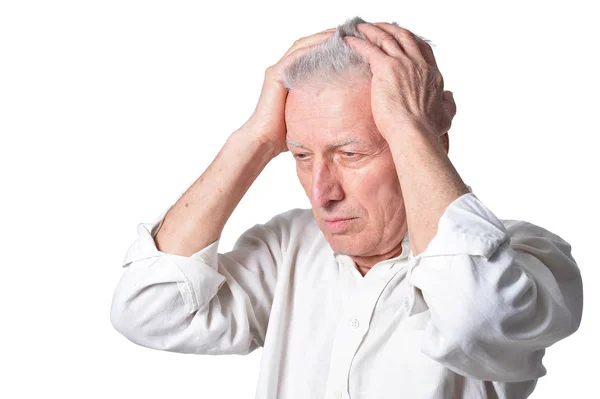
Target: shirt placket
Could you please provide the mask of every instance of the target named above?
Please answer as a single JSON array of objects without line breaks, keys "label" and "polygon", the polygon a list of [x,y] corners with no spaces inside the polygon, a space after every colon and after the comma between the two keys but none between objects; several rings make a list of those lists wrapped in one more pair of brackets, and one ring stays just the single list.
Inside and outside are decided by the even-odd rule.
[{"label": "shirt placket", "polygon": [[[382,292],[391,279],[403,269],[394,270],[396,271],[386,273],[382,276],[369,276],[357,286],[351,298],[347,298],[347,304],[336,331],[336,335],[333,345],[329,374],[326,392],[326,398],[340,398],[349,399],[349,379],[352,362],[369,327],[372,314]],[[374,269],[368,273],[374,273]]]}]

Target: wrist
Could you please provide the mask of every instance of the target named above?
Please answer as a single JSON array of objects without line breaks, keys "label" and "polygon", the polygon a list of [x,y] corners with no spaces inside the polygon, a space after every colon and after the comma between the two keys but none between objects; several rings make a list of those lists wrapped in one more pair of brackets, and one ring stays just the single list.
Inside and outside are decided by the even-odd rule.
[{"label": "wrist", "polygon": [[270,160],[277,156],[280,152],[277,148],[276,144],[266,136],[261,134],[250,127],[245,125],[233,132],[229,139],[233,141],[239,146],[247,148],[253,152],[260,154],[260,158],[266,158]]},{"label": "wrist", "polygon": [[433,143],[439,143],[439,138],[432,128],[426,125],[415,122],[400,122],[393,124],[383,130],[382,135],[390,144],[395,143],[405,143],[416,140],[421,141],[427,141]]}]

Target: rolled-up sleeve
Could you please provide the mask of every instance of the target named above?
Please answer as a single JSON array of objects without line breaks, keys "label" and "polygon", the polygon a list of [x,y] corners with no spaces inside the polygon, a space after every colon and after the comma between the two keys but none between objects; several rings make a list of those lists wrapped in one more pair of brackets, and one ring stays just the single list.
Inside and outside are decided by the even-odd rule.
[{"label": "rolled-up sleeve", "polygon": [[128,249],[123,262],[124,271],[114,292],[110,315],[113,327],[131,341],[146,347],[177,352],[204,354],[246,354],[263,345],[277,277],[277,267],[282,261],[281,234],[276,233],[279,225],[274,219],[263,225],[256,225],[242,234],[236,242],[232,251],[224,254],[218,253],[219,239],[189,257],[162,252],[158,250],[154,239],[167,214],[168,208],[153,223],[138,223],[138,236]]},{"label": "rolled-up sleeve", "polygon": [[411,285],[418,290],[431,313],[431,318],[425,329],[421,350],[430,357],[458,373],[482,380],[515,382],[535,379],[545,375],[546,371],[542,363],[545,348],[575,332],[580,325],[583,302],[582,282],[579,268],[571,255],[571,246],[560,237],[543,228],[524,221],[508,220],[501,222],[473,193],[467,193],[452,202],[439,220],[437,233],[424,252],[416,256],[408,278]]}]

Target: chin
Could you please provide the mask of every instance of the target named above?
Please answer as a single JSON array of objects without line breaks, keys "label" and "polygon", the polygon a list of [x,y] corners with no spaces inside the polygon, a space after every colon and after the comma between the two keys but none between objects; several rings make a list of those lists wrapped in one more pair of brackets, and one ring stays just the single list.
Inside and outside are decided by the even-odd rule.
[{"label": "chin", "polygon": [[[337,253],[346,255],[351,256],[360,256],[366,252],[366,249],[363,247],[365,243],[357,237],[347,236],[341,236],[325,236],[332,249]],[[357,243],[362,243],[363,245],[357,245]]]}]

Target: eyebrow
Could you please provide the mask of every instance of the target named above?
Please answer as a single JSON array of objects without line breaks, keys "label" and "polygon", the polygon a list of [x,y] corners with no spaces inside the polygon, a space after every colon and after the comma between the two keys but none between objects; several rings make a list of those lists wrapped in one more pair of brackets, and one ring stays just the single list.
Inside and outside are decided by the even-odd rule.
[{"label": "eyebrow", "polygon": [[[328,148],[333,148],[340,147],[346,145],[350,143],[359,143],[360,141],[361,140],[355,137],[350,137],[352,138],[348,138],[340,140],[339,141],[327,144]],[[286,139],[286,143],[295,146],[295,147],[304,148],[306,149],[300,142],[288,139]]]}]

